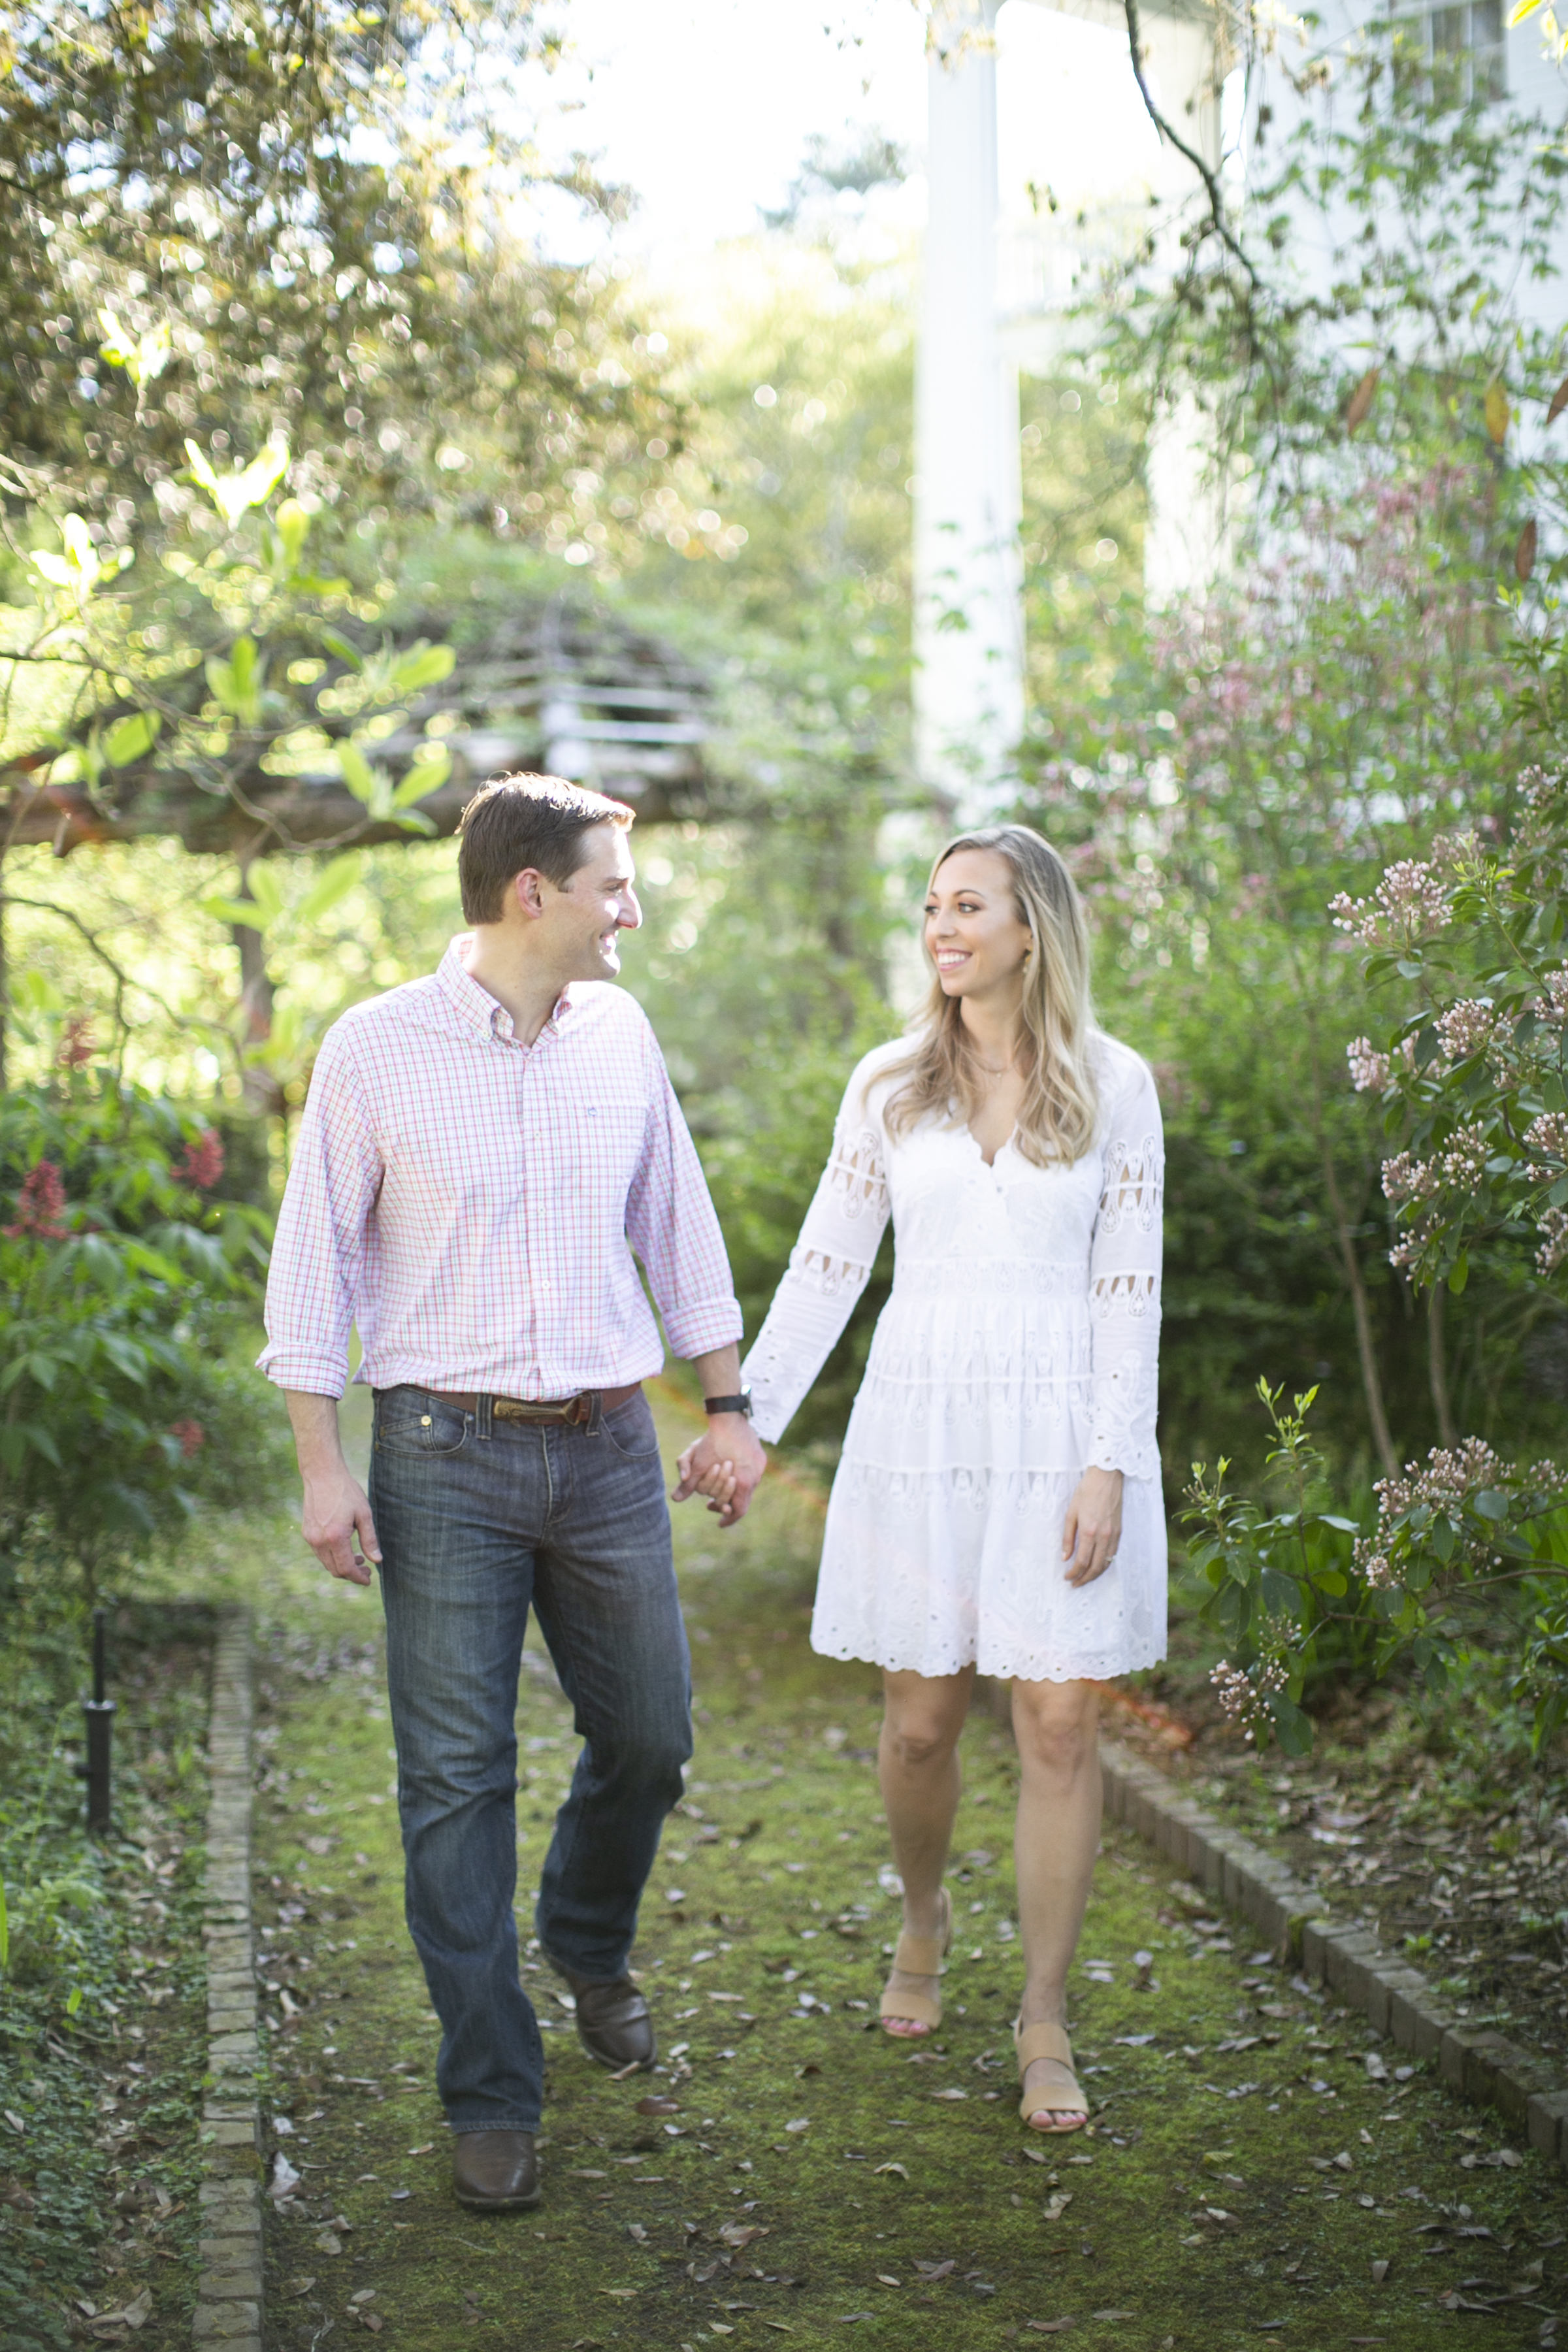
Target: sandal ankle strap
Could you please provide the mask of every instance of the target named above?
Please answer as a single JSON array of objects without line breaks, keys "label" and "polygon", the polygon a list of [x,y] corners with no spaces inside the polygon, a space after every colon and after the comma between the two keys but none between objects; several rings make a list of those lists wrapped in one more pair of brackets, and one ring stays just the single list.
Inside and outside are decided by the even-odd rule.
[{"label": "sandal ankle strap", "polygon": [[1031,2064],[1042,2059],[1053,2060],[1072,2069],[1073,2058],[1070,2040],[1064,2027],[1049,2021],[1014,2028],[1020,2078]]},{"label": "sandal ankle strap", "polygon": [[940,1939],[902,1931],[898,1940],[893,1966],[913,1975],[936,1976],[943,1972],[942,1965],[945,1948]]}]

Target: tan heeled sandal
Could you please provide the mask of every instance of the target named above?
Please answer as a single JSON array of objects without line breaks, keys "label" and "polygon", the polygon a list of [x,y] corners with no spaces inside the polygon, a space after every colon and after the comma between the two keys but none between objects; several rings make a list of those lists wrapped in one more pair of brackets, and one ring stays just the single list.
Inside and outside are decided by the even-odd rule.
[{"label": "tan heeled sandal", "polygon": [[[952,1938],[952,1911],[947,1889],[941,1889],[944,1913],[943,1932],[940,1937],[917,1936],[907,1930],[900,1931],[893,1959],[894,1969],[910,1974],[940,1979]],[[921,2025],[928,2033],[941,2025],[942,2012],[940,2000],[919,1992],[893,1991],[889,1986],[883,1989],[879,2012],[885,2027],[888,2019]],[[893,2039],[919,2039],[924,2036],[894,2035]]]},{"label": "tan heeled sandal", "polygon": [[[1024,2027],[1016,2022],[1014,2029],[1020,2083],[1025,2083],[1030,2065],[1040,2060],[1053,2060],[1068,2068],[1070,2081],[1064,2084],[1049,2084],[1043,2093],[1031,2094],[1026,2089],[1020,2102],[1019,2116],[1026,2124],[1044,2134],[1065,2135],[1082,2129],[1089,2120],[1088,2100],[1072,2072],[1074,2063],[1070,2039],[1063,2027],[1047,2021]],[[1073,2116],[1074,2120],[1035,2125],[1032,2117],[1043,2112]]]}]

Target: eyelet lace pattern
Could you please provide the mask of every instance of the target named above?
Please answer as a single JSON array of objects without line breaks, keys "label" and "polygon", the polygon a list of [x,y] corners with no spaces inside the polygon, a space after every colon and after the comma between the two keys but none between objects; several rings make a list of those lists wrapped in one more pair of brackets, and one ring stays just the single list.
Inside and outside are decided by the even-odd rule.
[{"label": "eyelet lace pattern", "polygon": [[[904,1052],[901,1042],[875,1050],[851,1077],[826,1167],[774,1301],[744,1367],[760,1434],[779,1438],[821,1368],[865,1286],[889,1216],[898,1244],[894,1288],[878,1325],[829,1506],[812,1641],[820,1653],[940,1675],[976,1661],[983,1672],[1037,1679],[1102,1678],[1153,1664],[1165,1653],[1166,1540],[1155,1432],[1161,1270],[1162,1128],[1152,1075],[1133,1053],[1106,1038],[1101,1066],[1102,1146],[1070,1167],[1036,1168],[1007,1144],[989,1168],[966,1128],[927,1121],[895,1142],[882,1126],[880,1073]],[[1123,1471],[1123,1528],[1116,1561],[1092,1586],[1068,1587],[1060,1556],[1063,1516],[1088,1465]]]}]

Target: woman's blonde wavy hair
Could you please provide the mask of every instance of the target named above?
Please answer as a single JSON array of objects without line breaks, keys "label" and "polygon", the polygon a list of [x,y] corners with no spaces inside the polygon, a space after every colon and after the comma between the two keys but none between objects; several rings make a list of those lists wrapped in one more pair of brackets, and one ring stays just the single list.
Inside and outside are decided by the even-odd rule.
[{"label": "woman's blonde wavy hair", "polygon": [[[1081,896],[1063,859],[1039,834],[1023,824],[996,824],[963,834],[949,842],[933,863],[927,894],[946,859],[963,849],[997,853],[1010,868],[1019,917],[1028,925],[1032,945],[1024,977],[1020,1061],[1028,1081],[1014,1139],[1022,1155],[1035,1165],[1072,1164],[1092,1147],[1100,1114],[1093,1045],[1098,1034],[1090,996],[1090,945]],[[883,1113],[890,1133],[900,1136],[930,1112],[967,1126],[983,1105],[986,1081],[962,1016],[961,999],[947,996],[933,973],[931,992],[911,1027],[915,1042],[910,1054],[885,1075],[898,1082]]]}]

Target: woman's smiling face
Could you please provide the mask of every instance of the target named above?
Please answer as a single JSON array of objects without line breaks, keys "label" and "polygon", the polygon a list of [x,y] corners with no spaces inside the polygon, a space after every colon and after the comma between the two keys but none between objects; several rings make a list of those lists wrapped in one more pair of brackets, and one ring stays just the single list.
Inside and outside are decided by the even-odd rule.
[{"label": "woman's smiling face", "polygon": [[925,904],[923,940],[945,995],[973,996],[1016,983],[1031,944],[1030,930],[1019,913],[1011,869],[1000,852],[965,848],[955,852],[939,866]]}]

